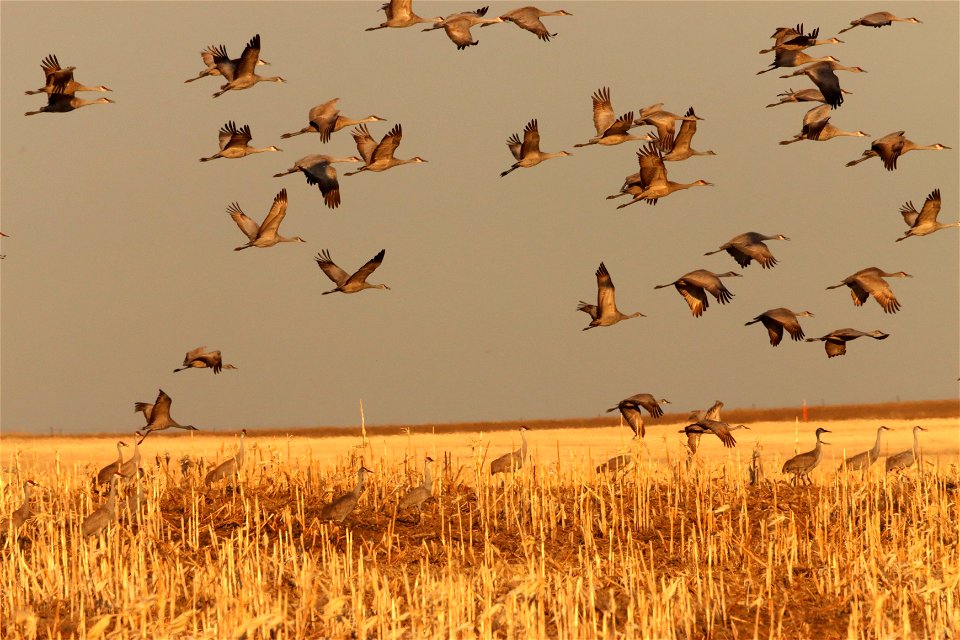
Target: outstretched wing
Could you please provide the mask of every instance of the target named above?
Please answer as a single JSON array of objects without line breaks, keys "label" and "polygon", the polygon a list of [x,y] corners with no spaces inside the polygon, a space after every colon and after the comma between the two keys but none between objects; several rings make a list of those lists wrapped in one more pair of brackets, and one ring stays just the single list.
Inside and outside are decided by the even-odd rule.
[{"label": "outstretched wing", "polygon": [[385,249],[383,249],[375,256],[349,277],[348,282],[355,282],[357,283],[366,281],[367,277],[371,275],[382,263],[385,255]]},{"label": "outstretched wing", "polygon": [[252,219],[247,216],[242,210],[237,202],[233,202],[227,207],[226,211],[250,241],[256,240],[259,232],[259,225]]},{"label": "outstretched wing", "polygon": [[350,276],[333,262],[330,256],[329,251],[325,249],[319,253],[315,259],[319,267],[326,275],[329,279],[339,286],[343,285],[349,278]]}]

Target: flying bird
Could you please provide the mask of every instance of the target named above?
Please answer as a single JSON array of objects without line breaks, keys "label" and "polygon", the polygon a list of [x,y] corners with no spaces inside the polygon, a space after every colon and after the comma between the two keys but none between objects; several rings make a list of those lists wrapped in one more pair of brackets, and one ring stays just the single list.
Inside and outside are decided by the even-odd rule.
[{"label": "flying bird", "polygon": [[872,13],[850,22],[850,26],[840,30],[838,34],[848,31],[858,26],[864,26],[878,28],[890,25],[896,21],[919,24],[922,22],[914,17],[904,18],[900,18],[889,12],[885,11]]},{"label": "flying bird", "polygon": [[487,5],[474,11],[452,14],[423,31],[428,31],[440,29],[444,29],[448,37],[456,46],[459,51],[476,45],[480,42],[473,39],[470,31],[471,27],[478,25],[484,26],[503,22],[502,18],[484,18],[488,10]]},{"label": "flying bird", "polygon": [[[209,46],[204,50],[200,52],[200,57],[207,67],[195,77],[185,80],[184,83],[189,83],[204,77],[211,77],[222,76],[227,80],[232,79],[236,68],[240,63],[241,59],[230,59],[226,51],[225,45],[216,46]],[[270,63],[258,57],[257,66],[267,65]]]},{"label": "flying bird", "polygon": [[111,104],[115,101],[105,97],[89,100],[79,98],[72,94],[55,92],[50,94],[49,93],[47,105],[43,106],[38,110],[25,112],[24,116],[30,116],[42,113],[67,113],[83,107],[98,104]]},{"label": "flying bird", "polygon": [[208,368],[212,369],[214,374],[219,374],[222,369],[237,369],[236,366],[229,364],[224,365],[222,362],[221,352],[219,350],[207,352],[205,346],[201,346],[187,352],[181,367],[173,370],[175,372],[193,368]]},{"label": "flying bird", "polygon": [[607,409],[607,413],[618,410],[634,432],[636,437],[642,438],[645,434],[644,422],[642,417],[641,408],[646,410],[654,418],[659,418],[663,416],[663,411],[660,405],[664,403],[670,404],[670,400],[664,399],[657,400],[653,395],[646,393],[639,393],[622,400],[614,407]]},{"label": "flying bird", "polygon": [[[506,22],[511,22],[520,28],[528,31],[534,34],[542,41],[549,42],[552,37],[556,37],[557,33],[549,33],[546,27],[543,23],[540,18],[550,16],[573,16],[565,10],[545,11],[533,6],[527,6],[516,9],[499,16],[500,20]],[[489,24],[484,24],[480,26],[483,27],[489,26]]]},{"label": "flying bird", "polygon": [[537,120],[533,119],[525,126],[522,143],[517,133],[512,135],[507,140],[507,146],[517,161],[507,170],[500,173],[502,178],[516,169],[533,167],[548,159],[573,155],[566,151],[546,153],[541,152],[539,147],[540,137]]},{"label": "flying bird", "polygon": [[855,306],[862,306],[867,300],[872,295],[886,313],[895,313],[900,309],[900,305],[893,293],[889,285],[883,278],[888,277],[914,277],[904,271],[888,273],[876,267],[869,267],[861,270],[849,276],[836,285],[828,286],[827,289],[834,289],[844,286],[850,287],[853,302]]},{"label": "flying bird", "polygon": [[823,61],[810,64],[780,78],[787,78],[805,74],[819,89],[826,103],[833,108],[838,108],[844,101],[843,94],[848,92],[843,91],[835,71],[840,70],[857,73],[867,73],[864,69],[858,66],[852,67],[847,67],[835,61]]},{"label": "flying bird", "polygon": [[[697,130],[697,119],[682,120],[680,129],[675,138],[670,145],[670,151],[662,156],[662,161],[682,161],[694,156],[710,156],[717,154],[711,150],[703,151],[697,151],[689,147],[692,139]],[[653,141],[657,147],[663,148],[664,145],[657,136],[653,136]],[[685,115],[696,117],[692,105],[687,111]]]},{"label": "flying bird", "polygon": [[316,185],[322,194],[327,208],[336,209],[341,203],[337,170],[332,165],[338,162],[363,162],[360,158],[353,156],[342,158],[337,158],[326,155],[312,154],[297,160],[293,167],[283,172],[276,174],[272,177],[281,177],[299,171],[303,173],[309,185]]},{"label": "flying bird", "polygon": [[688,304],[694,317],[700,317],[709,306],[706,294],[708,292],[713,295],[718,302],[725,304],[731,300],[734,295],[725,287],[719,278],[730,277],[741,277],[739,273],[731,272],[716,274],[707,270],[700,269],[693,271],[670,283],[655,286],[653,289],[657,289],[674,286]]},{"label": "flying bird", "polygon": [[770,236],[754,232],[746,232],[733,238],[716,250],[705,253],[704,255],[712,255],[724,251],[734,258],[741,267],[746,268],[754,260],[764,269],[773,268],[778,262],[764,242],[766,240],[790,240],[782,234]]},{"label": "flying bird", "polygon": [[320,269],[337,285],[334,289],[323,292],[323,295],[336,292],[348,293],[355,293],[369,288],[390,289],[386,284],[370,284],[365,280],[378,268],[383,261],[385,253],[385,248],[354,273],[350,275],[335,264],[330,257],[329,251],[325,250],[319,253],[315,259]]},{"label": "flying bird", "polygon": [[752,320],[745,323],[745,327],[759,322],[767,329],[771,345],[775,347],[780,344],[785,329],[790,335],[793,341],[803,341],[805,336],[797,317],[814,317],[814,314],[808,311],[794,312],[786,308],[775,308],[767,311],[757,316]]},{"label": "flying bird", "polygon": [[281,140],[307,133],[319,133],[321,142],[326,144],[330,139],[332,134],[347,127],[371,122],[384,121],[385,119],[375,115],[371,115],[360,119],[352,119],[341,115],[337,107],[338,97],[313,107],[308,114],[309,121],[307,126],[295,132],[281,134]]},{"label": "flying bird", "polygon": [[234,121],[229,121],[219,129],[218,138],[220,151],[212,156],[200,158],[201,163],[219,158],[235,159],[258,153],[266,152],[281,151],[277,146],[271,146],[263,148],[255,148],[248,145],[252,138],[251,130],[248,124],[239,129]]},{"label": "flying bird", "polygon": [[[778,106],[790,103],[813,102],[818,102],[825,103],[826,101],[822,92],[818,89],[811,88],[798,91],[790,90],[777,94],[780,98],[779,102],[766,105],[767,108]],[[851,92],[841,89],[841,94],[846,94],[850,96]]]},{"label": "flying bird", "polygon": [[939,189],[935,189],[927,197],[919,213],[911,201],[907,202],[899,209],[905,223],[911,228],[904,232],[903,237],[898,238],[894,241],[898,242],[912,236],[924,236],[945,228],[954,227],[960,227],[960,222],[944,223],[938,223],[937,218],[941,208],[941,197]]},{"label": "flying bird", "polygon": [[575,144],[574,147],[583,147],[596,144],[607,146],[615,145],[632,140],[652,141],[654,139],[648,133],[643,136],[634,136],[629,133],[629,129],[634,126],[633,112],[628,112],[618,118],[615,117],[610,96],[610,91],[608,87],[603,87],[592,94],[593,114],[594,125],[597,135],[585,143]]},{"label": "flying bird", "polygon": [[247,244],[237,247],[233,250],[238,251],[251,247],[267,248],[283,242],[306,242],[298,236],[288,238],[280,235],[278,229],[285,216],[287,208],[287,194],[285,188],[276,195],[271,208],[261,224],[259,225],[245,214],[236,202],[231,203],[227,208],[227,212],[240,229],[250,239]]},{"label": "flying bird", "polygon": [[596,272],[598,295],[597,305],[593,305],[580,301],[577,310],[585,312],[591,317],[591,321],[584,331],[597,326],[610,326],[622,320],[638,317],[645,317],[643,313],[638,312],[628,315],[622,313],[617,309],[615,299],[615,288],[609,273],[602,261]]},{"label": "flying bird", "polygon": [[863,137],[869,136],[869,134],[860,130],[854,131],[841,130],[830,123],[830,115],[831,107],[827,105],[821,105],[809,110],[804,117],[801,132],[789,140],[781,141],[779,145],[788,145],[802,140],[821,141],[826,141],[836,137],[844,136]]},{"label": "flying bird", "polygon": [[366,171],[381,172],[397,166],[409,163],[423,163],[428,161],[418,156],[408,159],[398,159],[394,157],[394,153],[401,141],[403,133],[401,124],[396,125],[377,143],[370,134],[365,124],[361,124],[351,132],[359,153],[366,164],[355,172],[346,172],[344,176],[351,176]]},{"label": "flying bird", "polygon": [[365,31],[372,31],[387,28],[404,28],[413,26],[422,23],[438,23],[443,21],[443,18],[439,16],[431,18],[423,18],[414,13],[412,9],[412,4],[413,0],[391,0],[382,5],[380,10],[384,11],[387,19],[386,21],[375,27],[366,28]]},{"label": "flying bird", "polygon": [[850,328],[835,330],[828,334],[819,338],[806,338],[807,342],[823,341],[828,358],[845,355],[846,351],[846,343],[861,337],[871,337],[878,340],[882,340],[888,338],[889,334],[876,330],[869,332],[865,332]]},{"label": "flying bird", "polygon": [[[285,82],[284,78],[277,76],[264,77],[256,74],[255,70],[258,65],[260,50],[260,37],[257,33],[248,43],[242,53],[238,63],[236,63],[227,56],[225,49],[219,50],[214,56],[214,60],[227,82],[221,86],[220,91],[213,93],[214,98],[221,96],[228,91],[248,89],[258,83],[266,81],[281,83]],[[232,74],[226,70],[232,66]]]},{"label": "flying bird", "polygon": [[33,95],[43,93],[50,95],[55,93],[72,95],[79,91],[111,92],[110,88],[102,85],[91,87],[86,86],[76,81],[73,76],[74,66],[66,67],[61,67],[56,55],[51,54],[42,60],[41,66],[45,76],[45,85],[39,89],[25,91],[25,95]]},{"label": "flying bird", "polygon": [[905,131],[901,130],[887,135],[872,142],[870,149],[864,151],[861,157],[846,163],[847,168],[853,166],[873,157],[879,157],[888,171],[894,171],[897,167],[897,161],[899,157],[913,150],[943,150],[952,148],[939,143],[931,145],[919,145],[904,137]]},{"label": "flying bird", "polygon": [[627,177],[619,193],[606,197],[612,199],[625,195],[632,195],[633,199],[629,202],[618,206],[617,210],[643,200],[654,206],[660,198],[666,197],[675,192],[696,186],[713,186],[713,184],[703,180],[698,180],[692,183],[679,183],[668,180],[662,152],[652,143],[637,151],[637,156],[640,167],[640,172]]},{"label": "flying bird", "polygon": [[[142,431],[144,439],[150,432],[163,430],[169,428],[178,428],[188,430],[199,430],[191,425],[181,425],[174,421],[170,415],[170,408],[173,400],[161,389],[155,402],[150,410],[148,422]],[[135,404],[135,410],[141,410],[136,408]],[[148,413],[144,411],[145,416]]]}]

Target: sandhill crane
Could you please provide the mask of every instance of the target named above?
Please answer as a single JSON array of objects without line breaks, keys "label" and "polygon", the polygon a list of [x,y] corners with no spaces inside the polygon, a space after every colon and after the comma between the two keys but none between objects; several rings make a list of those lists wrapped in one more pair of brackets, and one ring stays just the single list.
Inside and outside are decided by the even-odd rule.
[{"label": "sandhill crane", "polygon": [[[0,232],[0,237],[9,237],[8,235],[2,232]],[[7,256],[3,255],[0,255],[0,259],[3,259]]]},{"label": "sandhill crane", "polygon": [[170,407],[172,403],[172,399],[160,388],[156,401],[150,410],[148,424],[143,428],[142,432],[146,434],[156,431],[164,430],[168,428],[178,428],[186,430],[199,430],[191,425],[181,425],[175,422],[170,415]]},{"label": "sandhill crane", "polygon": [[126,512],[131,522],[137,521],[139,514],[142,514],[146,507],[147,503],[147,496],[143,489],[142,485],[145,475],[143,468],[138,468],[137,473],[134,490],[128,494],[126,500],[122,506],[122,510]]},{"label": "sandhill crane", "polygon": [[[225,45],[216,46],[209,46],[204,50],[200,52],[200,57],[207,67],[195,77],[185,80],[184,83],[189,83],[204,77],[224,76],[228,80],[232,78],[236,68],[240,64],[240,59],[230,59],[226,51]],[[270,64],[262,59],[258,58],[256,63],[257,67]]]},{"label": "sandhill crane", "polygon": [[794,475],[791,481],[791,485],[796,485],[801,479],[805,479],[807,483],[812,484],[808,474],[820,463],[822,455],[822,444],[831,444],[821,440],[821,434],[831,432],[823,428],[816,429],[816,445],[814,449],[808,452],[799,454],[787,460],[782,467],[782,473],[786,474],[789,473]]},{"label": "sandhill crane", "polygon": [[173,370],[173,372],[178,372],[186,369],[197,368],[208,368],[212,369],[214,374],[219,374],[222,369],[230,369],[237,370],[236,366],[222,363],[222,356],[219,350],[207,352],[205,346],[201,346],[187,352],[181,367]]},{"label": "sandhill crane", "polygon": [[835,37],[825,40],[818,40],[819,28],[817,28],[808,34],[797,33],[786,36],[773,47],[759,51],[760,54],[764,54],[777,51],[786,50],[793,50],[797,51],[816,46],[827,44],[838,44],[845,43]]},{"label": "sandhill crane", "polygon": [[[156,427],[150,428],[144,428],[143,433],[149,433],[153,431],[158,431],[170,428],[175,428],[187,430],[199,430],[191,425],[180,425],[170,419],[165,422],[158,423]],[[134,404],[135,412],[143,412],[148,427],[151,422],[155,405],[154,403],[137,402]]]},{"label": "sandhill crane", "polygon": [[882,432],[892,430],[885,426],[880,426],[877,430],[876,440],[874,445],[871,449],[845,459],[839,469],[866,471],[879,457]]},{"label": "sandhill crane", "polygon": [[872,13],[850,22],[850,26],[840,30],[838,34],[848,31],[858,26],[865,26],[877,28],[889,25],[896,21],[919,24],[922,22],[914,17],[904,18],[900,18],[889,12],[885,11]]},{"label": "sandhill crane", "polygon": [[897,159],[910,151],[917,150],[943,150],[952,148],[939,143],[931,145],[919,145],[904,137],[905,131],[901,130],[887,135],[872,142],[870,149],[864,151],[861,157],[846,163],[847,168],[853,166],[873,157],[879,157],[888,171],[894,171],[897,167]]},{"label": "sandhill crane", "polygon": [[640,408],[646,409],[653,418],[659,418],[663,416],[663,411],[659,404],[670,404],[669,400],[665,399],[657,400],[653,395],[646,393],[639,393],[620,401],[617,406],[607,409],[607,413],[618,410],[634,432],[636,437],[642,438],[645,434],[645,427]]},{"label": "sandhill crane", "polygon": [[775,347],[780,344],[785,329],[790,335],[793,341],[803,341],[805,336],[797,317],[814,317],[814,314],[808,311],[794,312],[786,308],[775,308],[767,311],[757,316],[752,320],[745,323],[746,326],[759,322],[767,329],[771,345]]},{"label": "sandhill crane", "polygon": [[147,431],[141,436],[140,432],[136,432],[137,439],[134,440],[134,449],[133,453],[129,459],[121,463],[116,471],[121,476],[125,479],[133,478],[137,473],[140,468],[141,460],[141,454],[139,449],[139,445],[151,431]]},{"label": "sandhill crane", "polygon": [[903,237],[898,238],[894,241],[898,242],[912,236],[924,236],[945,228],[954,227],[960,227],[960,222],[946,223],[939,223],[937,219],[941,206],[941,197],[939,189],[935,189],[927,197],[919,213],[910,200],[899,209],[905,223],[911,228],[904,232]]},{"label": "sandhill crane", "polygon": [[[825,103],[826,101],[820,89],[810,88],[798,91],[794,91],[788,88],[788,91],[777,94],[780,98],[779,102],[766,105],[767,109],[768,108],[790,103],[811,102],[818,102]],[[851,92],[841,89],[841,93],[850,95]]]},{"label": "sandhill crane", "polygon": [[336,292],[353,293],[372,288],[381,289],[391,289],[385,284],[370,284],[365,280],[382,264],[385,254],[384,248],[379,253],[351,275],[344,271],[333,262],[328,250],[322,250],[315,259],[321,270],[338,286],[333,289],[322,293],[324,295]]},{"label": "sandhill crane", "polygon": [[652,142],[637,152],[638,161],[640,165],[640,173],[627,177],[627,182],[618,194],[607,196],[607,200],[626,195],[632,195],[633,199],[629,202],[618,206],[618,210],[637,202],[645,200],[648,204],[655,205],[658,200],[675,192],[697,186],[713,186],[713,184],[703,180],[698,180],[691,183],[679,183],[668,180],[662,154]]},{"label": "sandhill crane", "polygon": [[249,125],[245,125],[241,128],[237,128],[235,121],[230,121],[220,128],[218,136],[220,151],[212,156],[200,158],[201,162],[222,158],[234,159],[243,157],[253,154],[271,151],[283,151],[277,147],[272,145],[264,148],[255,148],[248,145],[252,138],[251,131]]},{"label": "sandhill crane", "polygon": [[385,121],[385,119],[375,115],[371,115],[360,119],[352,119],[341,115],[337,107],[338,97],[313,107],[308,114],[309,122],[307,126],[295,132],[281,134],[281,140],[307,133],[319,132],[321,143],[329,142],[331,134],[350,126],[362,124],[369,122]]},{"label": "sandhill crane", "polygon": [[628,315],[623,314],[617,309],[615,299],[615,288],[609,273],[602,261],[595,274],[597,279],[598,294],[597,305],[591,305],[581,300],[576,310],[585,312],[591,317],[591,321],[584,331],[597,326],[610,326],[622,320],[638,317],[645,317],[643,313],[638,312]]},{"label": "sandhill crane", "polygon": [[76,67],[61,67],[56,55],[51,54],[42,60],[41,66],[45,75],[45,86],[39,89],[31,91],[25,91],[25,95],[33,95],[43,93],[50,95],[56,93],[72,95],[79,91],[111,92],[110,88],[102,85],[91,87],[86,86],[74,80],[73,73]]},{"label": "sandhill crane", "polygon": [[777,49],[775,55],[774,61],[770,63],[768,68],[757,72],[758,75],[780,68],[797,67],[811,63],[830,62],[840,62],[832,56],[827,56],[815,58],[799,50],[793,50]]},{"label": "sandhill crane", "polygon": [[279,243],[290,242],[307,242],[298,236],[288,238],[280,235],[278,229],[284,218],[286,213],[288,202],[286,189],[282,189],[275,197],[271,208],[261,224],[258,224],[244,213],[237,202],[233,202],[227,208],[227,212],[240,229],[250,239],[247,244],[237,247],[233,250],[238,251],[251,247],[264,248],[271,247]]},{"label": "sandhill crane", "polygon": [[418,156],[407,159],[397,159],[393,155],[402,138],[402,126],[397,124],[377,143],[371,135],[365,125],[361,124],[351,132],[358,150],[366,165],[356,171],[344,173],[348,177],[366,171],[381,172],[397,166],[409,163],[423,163],[428,161]]},{"label": "sandhill crane", "polygon": [[31,479],[27,479],[23,486],[23,501],[20,507],[13,511],[10,518],[10,527],[15,532],[23,526],[29,518],[31,514],[30,504],[31,490],[35,487],[40,487],[40,485]]},{"label": "sandhill crane", "polygon": [[900,305],[884,277],[914,277],[903,271],[891,273],[887,273],[876,267],[869,267],[861,270],[845,278],[841,283],[827,287],[828,290],[846,286],[850,288],[853,302],[855,306],[862,306],[867,300],[872,295],[886,313],[895,313],[900,309]]},{"label": "sandhill crane", "polygon": [[843,91],[840,85],[839,79],[834,72],[840,70],[857,73],[864,73],[868,72],[859,66],[847,67],[835,61],[823,61],[810,64],[780,78],[787,78],[800,75],[805,75],[813,81],[823,96],[826,103],[835,108],[839,107],[844,101],[843,94],[848,92]]},{"label": "sandhill crane", "polygon": [[659,141],[659,147],[665,154],[673,149],[676,121],[694,121],[703,119],[693,113],[692,108],[688,110],[687,115],[681,116],[661,109],[663,103],[658,103],[642,109],[634,125],[651,125],[657,129],[657,137]]},{"label": "sandhill crane", "polygon": [[782,234],[766,235],[755,232],[746,232],[733,238],[716,250],[705,253],[704,255],[712,255],[724,251],[734,258],[741,267],[746,268],[754,259],[764,269],[772,268],[778,263],[764,240],[784,240],[789,241],[790,239]]},{"label": "sandhill crane", "polygon": [[299,159],[291,168],[283,172],[276,174],[272,177],[281,177],[299,171],[304,174],[309,185],[316,185],[322,194],[327,207],[333,209],[337,208],[341,204],[338,178],[336,169],[332,165],[339,162],[362,162],[360,158],[354,156],[339,158],[326,155],[312,154]]},{"label": "sandhill crane", "polygon": [[720,279],[724,277],[740,277],[739,273],[731,272],[716,274],[707,270],[700,269],[688,273],[673,282],[655,286],[656,289],[674,286],[688,304],[694,317],[701,317],[709,305],[706,292],[711,293],[719,303],[725,304],[731,300],[734,295],[724,286]]},{"label": "sandhill crane", "polygon": [[518,134],[511,135],[507,140],[506,144],[517,161],[508,170],[501,172],[501,178],[518,168],[529,168],[535,166],[548,159],[573,155],[566,151],[545,153],[541,152],[539,147],[540,137],[537,120],[533,119],[525,126],[522,143]]},{"label": "sandhill crane", "polygon": [[342,523],[350,514],[355,508],[363,490],[364,480],[366,474],[374,472],[361,465],[357,473],[358,478],[357,483],[353,490],[336,498],[322,509],[320,515],[320,520],[327,520]]},{"label": "sandhill crane", "polygon": [[412,9],[412,0],[392,0],[382,5],[380,9],[385,12],[387,21],[382,23],[378,26],[364,29],[367,31],[372,31],[387,28],[401,28],[410,27],[422,23],[438,23],[443,21],[443,18],[439,16],[431,18],[423,18],[415,14]]},{"label": "sandhill crane", "polygon": [[244,439],[246,435],[246,429],[242,429],[240,433],[238,449],[235,456],[226,460],[208,472],[204,479],[204,483],[208,485],[212,484],[222,479],[234,476],[238,474],[243,465],[244,453]]},{"label": "sandhill crane", "polygon": [[129,446],[123,441],[117,441],[117,449],[118,457],[116,461],[102,467],[95,476],[95,485],[103,485],[107,484],[120,468],[123,462],[122,448]]},{"label": "sandhill crane", "polygon": [[72,94],[58,93],[55,92],[48,95],[48,104],[35,111],[31,111],[25,112],[24,116],[29,116],[44,113],[65,113],[73,111],[82,107],[98,104],[113,104],[113,100],[103,97],[92,100],[88,100],[79,98]]},{"label": "sandhill crane", "polygon": [[[550,11],[545,11],[533,6],[527,6],[516,9],[499,16],[500,21],[511,22],[520,28],[529,31],[543,41],[548,42],[552,37],[556,37],[557,33],[549,33],[546,27],[539,18],[550,16],[570,16],[574,15],[564,10]],[[489,24],[483,24],[481,27],[489,26]]]},{"label": "sandhill crane", "polygon": [[527,442],[525,436],[528,427],[524,425],[519,427],[521,439],[521,447],[514,451],[502,455],[491,462],[490,467],[491,476],[500,473],[511,472],[521,469],[524,463],[527,453]]},{"label": "sandhill crane", "polygon": [[788,145],[802,140],[821,141],[826,141],[836,137],[844,136],[865,137],[870,135],[862,130],[852,131],[842,130],[829,123],[831,106],[827,105],[821,105],[808,111],[804,117],[801,132],[789,140],[780,141],[779,145]]},{"label": "sandhill crane", "polygon": [[888,338],[889,334],[876,330],[869,332],[865,332],[850,328],[844,328],[835,330],[828,334],[819,338],[806,338],[807,342],[823,341],[828,358],[845,355],[846,351],[846,342],[862,337],[871,337],[878,340],[882,340]]},{"label": "sandhill crane", "polygon": [[484,26],[490,24],[503,23],[503,18],[484,18],[489,8],[485,6],[474,11],[452,14],[423,31],[428,31],[440,29],[444,29],[448,37],[456,46],[459,51],[471,46],[477,45],[479,41],[473,39],[470,31],[471,27],[478,25]]},{"label": "sandhill crane", "polygon": [[698,448],[700,437],[705,434],[712,434],[717,436],[726,448],[732,448],[736,446],[736,441],[730,432],[740,429],[749,429],[748,426],[741,424],[732,426],[725,422],[706,418],[702,418],[696,422],[685,427],[678,432],[687,434],[687,445],[691,455],[695,454]]},{"label": "sandhill crane", "polygon": [[627,468],[634,460],[634,454],[620,454],[609,459],[605,462],[600,464],[596,467],[596,473],[599,474],[609,472],[616,473]]},{"label": "sandhill crane", "polygon": [[593,118],[597,135],[585,143],[575,144],[574,147],[583,147],[596,144],[607,146],[617,145],[627,141],[634,140],[652,141],[654,139],[648,133],[643,136],[634,136],[629,133],[629,129],[634,126],[633,112],[628,112],[616,119],[615,117],[610,97],[610,91],[608,87],[603,87],[592,94]]},{"label": "sandhill crane", "polygon": [[720,413],[725,404],[721,400],[716,400],[712,406],[706,410],[695,410],[691,412],[688,418],[688,421],[694,423],[707,419],[721,422]]},{"label": "sandhill crane", "polygon": [[[260,37],[257,33],[248,43],[242,53],[238,63],[233,69],[233,77],[228,77],[224,67],[219,67],[227,82],[221,86],[220,91],[213,94],[214,99],[228,91],[247,89],[260,82],[286,82],[280,75],[267,77],[256,75],[255,70],[259,59],[260,49]],[[214,62],[219,65],[226,62],[233,63],[226,54],[225,50],[221,50],[214,57]]]},{"label": "sandhill crane", "polygon": [[84,519],[81,526],[81,530],[83,537],[88,537],[99,534],[103,530],[116,521],[116,503],[117,483],[123,477],[118,473],[114,473],[111,478],[111,489],[105,502],[99,506]]},{"label": "sandhill crane", "polygon": [[410,489],[398,502],[397,511],[402,511],[416,506],[418,513],[418,520],[421,513],[423,503],[433,495],[432,479],[430,473],[430,465],[433,461],[432,457],[426,456],[424,466],[423,480],[421,484]]},{"label": "sandhill crane", "polygon": [[920,457],[920,451],[918,437],[919,431],[927,431],[927,429],[917,425],[912,429],[913,437],[913,444],[912,448],[888,457],[885,459],[885,469],[887,472],[895,470],[900,470],[905,469],[913,465]]},{"label": "sandhill crane", "polygon": [[[682,161],[694,156],[709,156],[716,155],[715,151],[709,150],[703,152],[694,150],[690,146],[693,137],[697,130],[696,118],[695,119],[684,120],[676,137],[670,145],[671,150],[662,156],[662,161]],[[657,136],[653,136],[653,141],[656,146],[662,147],[663,145]],[[692,105],[687,111],[685,115],[696,117]]]}]

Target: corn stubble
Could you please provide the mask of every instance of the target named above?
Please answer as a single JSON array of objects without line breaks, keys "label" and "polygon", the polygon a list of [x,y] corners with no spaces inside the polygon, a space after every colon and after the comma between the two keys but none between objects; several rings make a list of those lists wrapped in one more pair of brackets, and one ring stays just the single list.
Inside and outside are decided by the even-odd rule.
[{"label": "corn stubble", "polygon": [[[828,638],[955,637],[960,630],[960,568],[957,469],[884,476],[876,468],[864,479],[817,470],[812,487],[794,488],[759,478],[733,460],[711,467],[681,459],[655,468],[642,461],[621,475],[595,476],[595,462],[573,457],[537,460],[514,475],[490,477],[482,451],[461,464],[438,454],[433,497],[424,504],[421,522],[393,517],[397,498],[418,481],[421,452],[409,451],[405,465],[379,460],[367,450],[365,464],[376,472],[345,526],[317,521],[323,505],[353,486],[359,459],[342,460],[333,468],[259,449],[238,483],[204,488],[199,470],[150,469],[142,482],[147,504],[94,539],[82,540],[79,522],[104,498],[90,493],[90,468],[55,469],[35,480],[52,489],[35,498],[33,516],[16,539],[5,538],[0,578],[0,636],[6,638],[95,637],[398,638],[651,638]],[[19,505],[19,483],[3,486],[0,512],[8,514]],[[14,461],[19,478],[32,477]]]}]

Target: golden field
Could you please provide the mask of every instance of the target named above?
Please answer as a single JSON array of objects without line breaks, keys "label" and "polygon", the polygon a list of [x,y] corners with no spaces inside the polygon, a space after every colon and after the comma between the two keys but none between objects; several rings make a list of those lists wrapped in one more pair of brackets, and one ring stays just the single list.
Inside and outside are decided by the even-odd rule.
[{"label": "golden field", "polygon": [[[488,475],[489,460],[520,446],[517,431],[369,429],[365,442],[357,429],[338,437],[252,433],[248,436],[240,481],[204,486],[199,469],[234,455],[236,435],[154,433],[142,443],[146,507],[96,539],[82,540],[79,523],[103,498],[92,491],[90,477],[116,457],[116,437],[2,437],[0,511],[5,518],[22,502],[21,483],[30,477],[45,487],[32,500],[34,515],[17,537],[5,537],[0,588],[1,637],[358,638],[486,637],[815,638],[955,637],[960,631],[960,419],[953,417],[841,420],[805,423],[739,420],[731,410],[723,417],[752,427],[735,433],[739,447],[725,450],[713,436],[705,436],[695,459],[688,458],[675,416],[648,421],[637,464],[619,476],[596,475],[594,466],[615,454],[639,451],[613,413],[598,426],[556,429],[530,422],[528,463],[508,478]],[[885,435],[881,456],[910,448],[912,425],[922,423],[923,464],[899,475],[882,473],[883,458],[865,476],[835,473],[841,458],[871,448],[880,423],[895,429]],[[812,486],[793,488],[779,472],[784,459],[813,447],[816,426],[832,430]],[[353,487],[360,462],[376,472],[346,525],[319,522],[320,509],[333,497]],[[420,481],[424,455],[433,456],[434,495],[421,514],[392,515],[399,495]],[[195,463],[184,475],[178,462],[186,455]],[[751,472],[755,450],[763,473]]]}]

